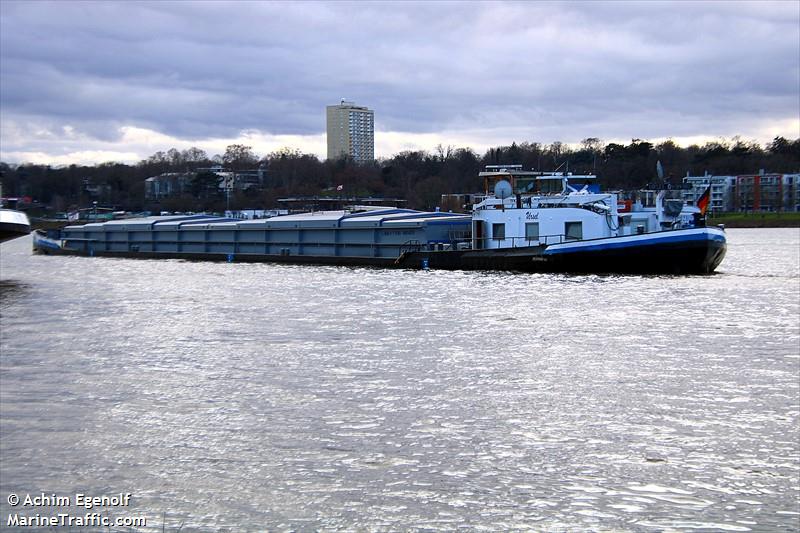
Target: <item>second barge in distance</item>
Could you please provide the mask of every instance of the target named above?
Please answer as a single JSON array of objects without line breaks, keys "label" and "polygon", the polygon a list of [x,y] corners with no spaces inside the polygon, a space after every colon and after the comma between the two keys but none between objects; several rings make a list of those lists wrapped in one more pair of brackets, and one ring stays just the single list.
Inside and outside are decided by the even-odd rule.
[{"label": "second barge in distance", "polygon": [[[122,257],[222,260],[241,262],[271,262],[382,266],[386,267],[499,270],[557,272],[710,273],[720,264],[726,252],[726,237],[723,228],[707,227],[701,209],[685,206],[681,200],[666,198],[666,191],[643,191],[635,201],[621,201],[616,193],[592,192],[595,177],[525,171],[518,166],[488,168],[483,173],[485,194],[477,198],[471,215],[389,208],[356,207],[346,211],[323,211],[244,221],[205,215],[155,217],[68,226],[59,232],[34,233],[34,250],[43,253]],[[584,184],[580,191],[569,184],[570,180]]]}]

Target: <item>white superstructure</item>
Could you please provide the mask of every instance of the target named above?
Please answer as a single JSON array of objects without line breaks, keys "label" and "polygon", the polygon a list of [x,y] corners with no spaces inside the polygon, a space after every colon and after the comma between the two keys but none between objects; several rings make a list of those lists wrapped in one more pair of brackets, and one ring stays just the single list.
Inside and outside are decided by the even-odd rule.
[{"label": "white superstructure", "polygon": [[519,168],[494,167],[480,174],[484,179],[486,195],[473,206],[472,229],[472,249],[494,249],[552,245],[569,242],[635,235],[667,230],[693,227],[700,209],[685,206],[681,199],[667,197],[667,191],[641,191],[632,200],[623,200],[614,192],[596,193],[596,176],[523,171]]}]

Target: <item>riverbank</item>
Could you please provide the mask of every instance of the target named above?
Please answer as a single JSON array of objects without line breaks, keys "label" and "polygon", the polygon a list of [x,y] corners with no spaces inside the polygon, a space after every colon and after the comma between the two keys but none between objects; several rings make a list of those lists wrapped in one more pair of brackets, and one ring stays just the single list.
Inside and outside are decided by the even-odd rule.
[{"label": "riverbank", "polygon": [[767,228],[790,227],[800,227],[800,212],[767,212],[765,213],[725,213],[708,219],[709,225],[723,224],[727,227],[736,228]]}]

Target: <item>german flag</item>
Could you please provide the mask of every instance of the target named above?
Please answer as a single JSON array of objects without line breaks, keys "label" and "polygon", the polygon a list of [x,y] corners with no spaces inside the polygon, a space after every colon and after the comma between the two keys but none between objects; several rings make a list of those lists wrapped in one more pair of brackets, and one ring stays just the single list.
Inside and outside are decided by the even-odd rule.
[{"label": "german flag", "polygon": [[695,205],[700,209],[701,215],[705,215],[707,210],[710,203],[710,194],[711,188],[709,185],[703,193],[698,199]]}]

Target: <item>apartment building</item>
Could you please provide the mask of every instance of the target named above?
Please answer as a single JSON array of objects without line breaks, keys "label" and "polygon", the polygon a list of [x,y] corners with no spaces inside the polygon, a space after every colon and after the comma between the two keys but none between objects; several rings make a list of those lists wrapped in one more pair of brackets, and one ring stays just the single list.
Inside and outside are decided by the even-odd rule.
[{"label": "apartment building", "polygon": [[355,161],[362,164],[371,163],[374,159],[374,112],[366,107],[358,106],[353,102],[343,100],[337,105],[327,106],[326,110],[327,122],[327,159],[337,159],[343,157],[350,157]]},{"label": "apartment building", "polygon": [[699,198],[709,186],[711,187],[708,211],[711,213],[729,212],[734,210],[734,190],[736,182],[736,176],[714,176],[707,174],[703,176],[687,176],[683,179],[684,187],[682,193],[683,200],[688,205],[696,205],[696,202]]},{"label": "apartment building", "polygon": [[711,186],[711,196],[709,210],[712,213],[740,211],[800,211],[800,174],[768,174],[763,172],[759,174],[731,176],[714,176],[707,173],[703,176],[687,176],[683,178],[683,200],[689,205],[694,205],[707,187]]},{"label": "apartment building", "polygon": [[738,211],[800,211],[800,189],[798,189],[798,181],[800,174],[759,174],[757,175],[742,175],[736,177],[735,198],[734,208]]}]

